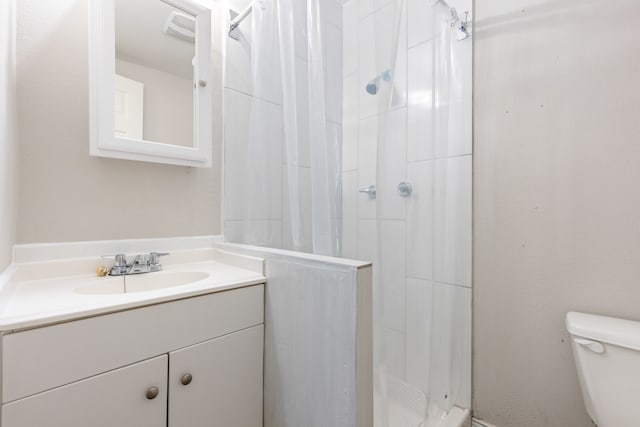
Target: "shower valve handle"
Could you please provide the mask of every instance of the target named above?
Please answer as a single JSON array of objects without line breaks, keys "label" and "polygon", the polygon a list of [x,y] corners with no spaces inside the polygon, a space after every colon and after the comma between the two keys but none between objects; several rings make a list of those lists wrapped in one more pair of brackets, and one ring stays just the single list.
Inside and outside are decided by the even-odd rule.
[{"label": "shower valve handle", "polygon": [[402,197],[408,197],[412,194],[413,190],[413,187],[411,183],[404,181],[403,181],[399,183],[397,188],[399,193]]},{"label": "shower valve handle", "polygon": [[377,189],[376,191],[376,186],[372,184],[373,185],[369,185],[367,188],[361,189],[359,191],[360,193],[364,193],[368,195],[369,199],[375,199],[376,197]]}]

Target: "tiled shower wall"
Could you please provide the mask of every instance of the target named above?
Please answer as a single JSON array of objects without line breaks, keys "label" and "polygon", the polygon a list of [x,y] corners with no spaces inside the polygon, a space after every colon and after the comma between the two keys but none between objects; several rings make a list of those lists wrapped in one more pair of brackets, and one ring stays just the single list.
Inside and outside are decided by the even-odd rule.
[{"label": "tiled shower wall", "polygon": [[[259,100],[253,96],[251,68],[251,15],[239,26],[240,40],[226,38],[224,118],[225,128],[224,185],[224,233],[227,239],[232,242],[256,244],[269,247],[291,249],[291,221],[288,206],[287,159],[285,154],[279,52],[277,38],[271,46],[261,42],[269,51],[264,53],[265,61],[260,67],[262,73],[267,73],[265,80],[272,82],[266,96]],[[305,1],[293,0],[294,14],[296,81],[290,84],[296,84],[298,116],[300,120],[298,136],[298,158],[294,166],[298,173],[300,189],[299,197],[302,216],[301,227],[302,239],[307,245],[301,249],[311,253],[311,168],[308,132],[309,101],[308,90],[308,58],[306,26],[307,13]],[[326,118],[328,135],[340,143],[342,114],[341,82],[342,64],[342,8],[336,0],[320,0],[323,36],[323,49],[326,96]],[[265,121],[270,124],[267,130],[268,156],[264,160],[269,182],[267,191],[255,193],[249,186],[249,176],[254,173],[247,164],[249,134],[252,106],[257,104],[266,117]],[[240,13],[250,4],[251,0],[229,0],[229,8]],[[249,197],[257,199],[251,206],[264,206],[258,211],[253,211],[248,215],[246,201]],[[251,239],[247,240],[244,234],[249,225],[251,230]]]},{"label": "tiled shower wall", "polygon": [[[442,409],[455,404],[470,408],[471,320],[471,39],[454,44],[453,56],[459,73],[454,75],[460,89],[452,98],[442,99],[443,80],[438,72],[437,41],[431,0],[406,0],[402,15],[392,111],[387,118],[386,133],[394,144],[383,144],[381,174],[384,182],[376,182],[376,158],[378,125],[377,100],[364,90],[366,83],[382,71],[375,68],[377,52],[394,30],[389,18],[391,0],[349,0],[341,7],[333,0],[322,0],[328,129],[342,139],[342,225],[344,257],[376,261],[378,241],[382,243],[384,311],[381,316],[382,338],[376,343],[391,374],[427,392]],[[264,72],[273,73],[273,92],[255,100],[251,83],[251,18],[241,24],[241,41],[226,40],[225,113],[224,228],[228,241],[245,242],[243,234],[248,222],[246,197],[258,197],[264,209],[252,214],[253,243],[276,248],[291,248],[285,157],[283,149],[282,114],[277,46],[273,46],[273,63],[264,65]],[[268,117],[268,150],[269,190],[262,195],[246,192],[251,171],[246,163],[252,103],[260,103]],[[301,188],[302,234],[310,236],[311,226],[310,170],[308,138],[300,138],[298,168]],[[296,29],[296,69],[306,70],[306,36],[299,25]],[[306,72],[297,73],[298,108],[304,118],[308,105]],[[376,183],[385,205],[378,206],[357,190]],[[404,199],[397,194],[396,185],[403,180],[413,183],[413,195]],[[305,2],[294,1],[296,22],[305,22]],[[250,3],[246,0],[230,0],[230,8],[240,12]],[[470,1],[449,1],[460,11],[471,10]],[[444,112],[453,100],[451,124]]]},{"label": "tiled shower wall", "polygon": [[[379,177],[385,182],[376,182],[376,158],[378,125],[383,116],[378,114],[376,98],[365,91],[366,83],[382,71],[375,68],[377,54],[390,42],[393,31],[393,2],[386,0],[348,0],[343,9],[343,256],[352,258],[378,260],[377,244],[381,243],[383,312],[381,317],[382,339],[377,343],[381,358],[392,375],[417,387],[429,395],[440,408],[447,409],[455,404],[469,408],[471,404],[471,243],[472,169],[471,86],[472,48],[471,39],[453,43],[453,97],[443,97],[448,90],[438,55],[440,51],[436,16],[441,16],[429,0],[405,0],[402,12],[392,106],[386,124],[387,141],[382,145]],[[414,189],[410,197],[402,198],[395,187],[402,181],[409,181]],[[376,184],[381,197],[373,201],[357,190]],[[460,12],[471,11],[471,0],[450,2]]]}]

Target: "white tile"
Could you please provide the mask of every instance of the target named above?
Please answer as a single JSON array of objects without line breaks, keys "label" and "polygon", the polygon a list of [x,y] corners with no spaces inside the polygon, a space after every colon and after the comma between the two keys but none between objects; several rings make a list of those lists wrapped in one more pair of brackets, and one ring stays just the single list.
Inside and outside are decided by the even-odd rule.
[{"label": "white tile", "polygon": [[434,272],[433,260],[434,254],[434,206],[435,202],[434,173],[434,161],[423,161],[408,164],[408,181],[413,185],[413,192],[407,201],[407,275],[411,277],[432,280]]},{"label": "white tile", "polygon": [[225,240],[226,242],[237,243],[244,243],[244,225],[245,221],[235,221],[225,220],[224,223],[224,231],[223,229]]},{"label": "white tile", "polygon": [[408,161],[417,161],[434,159],[435,141],[433,125],[434,119],[432,105],[420,104],[422,105],[412,105],[408,107],[407,142],[407,157]]},{"label": "white tile", "polygon": [[453,57],[455,62],[454,73],[454,78],[457,90],[454,98],[456,102],[456,108],[453,115],[460,124],[459,128],[460,148],[458,151],[462,154],[468,154],[472,153],[472,88],[472,75],[473,65],[472,48],[473,44],[471,38],[464,41],[455,43],[453,51]]},{"label": "white tile", "polygon": [[409,55],[408,86],[409,92],[408,99],[409,105],[431,105],[433,102],[433,42],[429,41],[418,45],[409,49]]},{"label": "white tile", "polygon": [[[305,252],[312,252],[313,247],[312,243],[311,216],[309,213],[312,212],[311,195],[311,176],[310,169],[305,167],[291,166],[283,166],[283,206],[282,211],[283,217],[282,238],[283,248]],[[297,202],[290,203],[291,200],[297,200]]]},{"label": "white tile", "polygon": [[281,240],[281,221],[275,221],[251,220],[253,221],[225,221],[224,226],[224,234],[227,241],[235,243],[240,243],[275,248],[280,248],[282,243]]},{"label": "white tile", "polygon": [[374,0],[357,0],[358,8],[358,12],[360,19],[364,18],[365,16],[369,15],[373,12],[374,8]]},{"label": "white tile", "polygon": [[342,52],[343,56],[343,75],[347,76],[358,71],[358,26],[359,22],[358,13],[358,3],[356,0],[352,0],[344,4],[342,12],[343,23],[342,27],[343,37],[343,48]]},{"label": "white tile", "polygon": [[[387,108],[388,100],[392,99],[390,105],[392,109],[401,107],[406,105],[407,84],[406,15],[403,10],[397,10],[397,3],[390,3],[360,21],[359,30],[359,74],[360,92],[359,113],[361,118],[370,116]],[[387,82],[381,80],[377,95],[372,95],[366,92],[365,88],[368,83],[387,70],[393,75],[393,87]],[[400,23],[399,34],[395,34],[396,15],[400,16]]]},{"label": "white tile", "polygon": [[408,0],[408,42],[410,47],[428,40],[432,39],[434,34],[433,19],[433,9],[432,2],[423,0]]},{"label": "white tile", "polygon": [[[275,103],[281,103],[281,88],[282,82],[280,70],[279,51],[279,45],[277,35],[275,31],[275,16],[270,9],[263,13],[263,19],[259,21],[264,26],[260,28],[254,26],[254,15],[243,21],[238,28],[239,41],[225,36],[226,49],[225,60],[225,86],[247,94],[251,94]],[[249,2],[242,1],[234,1],[230,8],[238,12],[243,11]],[[255,76],[252,75],[252,61],[256,61],[261,72]],[[254,51],[259,53],[256,58],[252,58]],[[260,30],[258,35],[252,34],[256,29]],[[252,46],[255,42],[259,45]],[[253,87],[255,81],[257,87]]]},{"label": "white tile", "polygon": [[[251,44],[252,36],[251,31],[252,23],[251,19],[245,19],[238,28],[240,40],[236,40],[229,37],[225,37],[226,48],[225,59],[225,87],[231,88],[249,94],[252,92],[251,65]],[[232,0],[229,5],[230,9],[239,13],[247,7],[251,2],[250,0]]]},{"label": "white tile", "polygon": [[471,286],[472,216],[472,156],[464,156],[446,159],[435,160],[435,219],[434,276],[436,281],[467,286]]},{"label": "white tile", "polygon": [[283,134],[282,112],[281,107],[267,103],[263,103],[268,106],[268,128],[267,133],[269,137],[268,141],[269,145],[269,162],[268,166],[269,186],[268,202],[269,208],[269,219],[274,220],[282,220],[281,202],[282,198],[282,156]]},{"label": "white tile", "polygon": [[358,79],[357,75],[353,74],[344,78],[343,91],[343,120],[349,119],[358,118]]},{"label": "white tile", "polygon": [[293,10],[294,32],[294,43],[295,55],[298,57],[306,60],[308,55],[308,41],[307,18],[307,1],[292,1]]},{"label": "white tile", "polygon": [[359,0],[359,11],[360,19],[382,8],[394,0]]},{"label": "white tile", "polygon": [[326,48],[327,52],[325,57],[326,69],[325,82],[326,104],[326,114],[327,120],[338,123],[342,122],[342,49],[342,32],[331,24],[326,27]]},{"label": "white tile", "polygon": [[[244,206],[245,210],[243,219],[256,220],[281,219],[281,181],[282,125],[281,108],[275,104],[256,98],[251,98],[251,113],[249,117],[249,132],[247,146],[247,187],[242,189],[235,185],[233,181],[229,183],[244,199]],[[227,165],[236,165],[234,161]]]},{"label": "white tile", "polygon": [[390,4],[376,13],[377,19],[388,20],[388,14],[401,14],[400,19],[400,24],[399,33],[396,41],[397,46],[391,46],[391,51],[396,50],[396,56],[395,61],[393,90],[391,100],[391,109],[405,107],[407,104],[408,80],[407,82],[408,66],[407,35],[407,6],[406,1],[401,2],[402,10],[398,10],[395,4]]},{"label": "white tile", "polygon": [[[377,114],[378,110],[378,103],[381,97],[368,94],[365,89],[368,82],[376,77],[382,71],[378,68],[377,61],[379,54],[376,48],[376,31],[384,31],[376,28],[374,21],[374,15],[372,14],[360,21],[358,28],[358,92],[359,102],[358,113],[360,118],[370,117]],[[385,31],[392,31],[388,27]]]},{"label": "white tile", "polygon": [[332,25],[338,27],[342,27],[342,8],[340,2],[336,0],[321,0],[320,3],[321,15],[323,20]]},{"label": "white tile", "polygon": [[252,81],[254,82],[253,95],[277,104],[281,104],[282,100],[282,79],[280,59],[280,46],[277,31],[277,17],[276,4],[275,3],[265,3],[265,9],[261,12],[254,10],[247,20],[251,19],[253,24],[251,41],[252,47],[252,56],[253,66],[256,71],[252,76]]},{"label": "white tile", "polygon": [[470,407],[471,391],[471,290],[463,287],[436,283],[433,295],[432,348],[440,350],[431,352],[430,387],[430,396],[439,408],[448,410],[455,405],[462,407]]},{"label": "white tile", "polygon": [[306,61],[298,58],[295,59],[296,75],[296,100],[295,117],[292,115],[287,118],[297,126],[297,158],[295,164],[298,166],[310,167],[310,146],[309,109],[309,80],[308,65]]},{"label": "white tile", "polygon": [[[360,189],[376,184],[377,154],[378,119],[374,116],[360,121],[358,133],[358,185]],[[372,219],[376,218],[376,199],[371,199],[365,194],[359,193],[359,215],[361,219]]]},{"label": "white tile", "polygon": [[453,55],[457,65],[456,72],[456,79],[460,81],[461,91],[461,99],[472,99],[473,69],[473,46],[472,39],[470,38],[465,41],[457,43],[454,46]]},{"label": "white tile", "polygon": [[224,220],[240,220],[245,219],[245,193],[249,184],[248,156],[249,120],[251,113],[251,97],[226,88],[225,93],[225,153],[225,164],[234,166],[224,168],[225,177],[224,182]]},{"label": "white tile", "polygon": [[425,393],[429,394],[429,385],[432,351],[441,351],[445,349],[431,348],[433,305],[433,283],[425,280],[407,279],[407,311],[406,334],[406,378],[407,382],[417,387]]},{"label": "white tile", "polygon": [[358,167],[358,119],[348,119],[343,124],[342,158],[343,158],[342,166],[344,171],[355,171]]},{"label": "white tile", "polygon": [[[358,222],[358,259],[364,261],[372,262],[377,265],[378,256],[377,249],[378,245],[377,230],[377,220],[364,220],[360,219]],[[375,288],[373,292],[377,292]]]},{"label": "white tile", "polygon": [[296,179],[290,187],[290,182],[289,178],[291,174],[296,168],[296,166],[290,166],[286,164],[282,166],[282,249],[294,250],[293,235],[294,231],[293,229],[292,216],[291,195],[292,191],[296,196],[299,192]]},{"label": "white tile", "polygon": [[358,192],[357,171],[343,172],[342,187],[342,245],[343,247],[342,256],[346,258],[358,259]]},{"label": "white tile", "polygon": [[373,0],[373,6],[376,11],[377,11],[383,8],[390,3],[394,1],[395,0]]},{"label": "white tile", "polygon": [[265,246],[275,248],[282,248],[282,222],[278,220],[269,221],[269,232],[268,245]]},{"label": "white tile", "polygon": [[434,155],[433,78],[433,61],[432,42],[426,42],[409,50],[408,91],[408,104],[407,157],[408,161],[415,161],[431,159]]},{"label": "white tile", "polygon": [[341,190],[342,170],[342,166],[340,161],[341,157],[342,143],[342,125],[329,122],[326,125],[326,144],[327,156],[329,160],[326,169],[322,168],[320,173],[323,185],[327,185],[329,211],[332,218],[339,218],[342,214],[341,206],[342,200]]},{"label": "white tile", "polygon": [[405,351],[404,344],[405,338],[404,333],[389,329],[384,328],[382,332],[382,354],[383,362],[386,367],[389,374],[404,381],[405,375]]},{"label": "white tile", "polygon": [[[472,45],[470,39],[463,41],[456,41],[446,26],[435,45],[434,90],[434,119],[435,153],[436,157],[444,157],[464,155],[472,153],[471,100]],[[446,14],[442,12],[437,15],[443,20],[447,19]]]},{"label": "white tile", "polygon": [[[266,302],[265,355],[265,389],[273,392],[265,393],[265,426],[292,427],[356,426],[355,381],[356,365],[360,363],[355,357],[356,317],[354,311],[356,303],[353,273],[331,269],[317,262],[305,260],[297,256],[279,257],[265,251],[269,273],[269,287],[265,297]],[[237,427],[250,427],[246,424]],[[232,425],[226,422],[225,427]]]},{"label": "white tile", "polygon": [[309,192],[313,205],[307,210],[303,210],[304,214],[313,219],[313,243],[314,253],[325,255],[333,255],[337,253],[338,234],[335,225],[335,219],[340,218],[340,182],[341,170],[339,146],[339,140],[342,126],[331,122],[325,123],[316,122],[316,127],[311,133],[311,187]]},{"label": "white tile", "polygon": [[406,108],[380,114],[378,130],[386,136],[379,141],[381,157],[379,163],[378,195],[377,202],[380,207],[380,219],[405,219],[407,198],[401,196],[397,189],[398,184],[406,179],[406,131],[407,127]]},{"label": "white tile", "polygon": [[[460,10],[460,15],[464,16],[464,11],[471,11],[473,6],[473,0],[451,0],[448,2],[450,6],[456,8],[459,12]],[[471,19],[471,14],[469,16]]]},{"label": "white tile", "polygon": [[463,100],[452,100],[448,102],[447,109],[436,113],[435,137],[436,145],[436,156],[440,158],[471,154],[472,150],[472,136],[470,102],[465,104]]},{"label": "white tile", "polygon": [[344,171],[354,170],[358,169],[358,126],[357,101],[358,97],[357,92],[357,75],[352,75],[344,79],[343,102],[343,127],[342,166]]},{"label": "white tile", "polygon": [[379,267],[382,291],[383,317],[383,326],[398,331],[404,331],[406,320],[406,272],[405,261],[406,251],[405,222],[394,220],[382,220],[380,226],[380,254]]}]

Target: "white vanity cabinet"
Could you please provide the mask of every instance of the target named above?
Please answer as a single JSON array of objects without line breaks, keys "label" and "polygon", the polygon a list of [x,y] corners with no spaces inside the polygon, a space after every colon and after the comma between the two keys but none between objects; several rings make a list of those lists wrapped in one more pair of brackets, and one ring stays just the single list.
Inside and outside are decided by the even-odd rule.
[{"label": "white vanity cabinet", "polygon": [[[138,426],[155,427],[166,427],[167,399],[166,385],[167,377],[167,355],[155,358],[100,375],[33,396],[3,405],[2,416],[2,425],[8,427],[48,426],[71,427],[134,427]],[[152,394],[157,390],[157,395]]]},{"label": "white vanity cabinet", "polygon": [[170,353],[169,358],[169,427],[198,427],[209,426],[232,427],[262,427],[263,327],[257,326],[249,329],[231,334]]},{"label": "white vanity cabinet", "polygon": [[27,330],[2,335],[2,400],[1,427],[144,427],[167,426],[172,427],[209,426],[232,427],[262,427],[263,397],[263,359],[264,285],[261,284]]}]

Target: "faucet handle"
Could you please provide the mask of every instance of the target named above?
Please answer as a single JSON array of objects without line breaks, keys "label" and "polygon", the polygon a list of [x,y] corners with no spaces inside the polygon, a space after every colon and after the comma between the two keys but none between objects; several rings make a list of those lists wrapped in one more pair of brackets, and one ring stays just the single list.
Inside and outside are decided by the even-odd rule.
[{"label": "faucet handle", "polygon": [[160,264],[159,259],[160,257],[170,255],[170,253],[166,252],[151,252],[149,255],[150,259],[149,260],[149,264],[152,265],[158,265]]},{"label": "faucet handle", "polygon": [[163,252],[151,252],[149,255],[149,267],[150,271],[160,271],[162,270],[162,266],[159,261],[159,257],[169,255],[169,253]]},{"label": "faucet handle", "polygon": [[100,256],[103,258],[107,258],[114,259],[114,267],[125,267],[127,266],[127,262],[126,255],[124,254],[117,254],[113,255],[104,255]]},{"label": "faucet handle", "polygon": [[150,264],[150,255],[146,254],[139,254],[141,255],[136,255],[131,265],[146,265]]},{"label": "faucet handle", "polygon": [[119,275],[126,274],[128,267],[127,259],[125,254],[118,254],[114,255],[103,255],[102,258],[111,258],[115,260],[113,266],[109,272],[110,275]]}]

